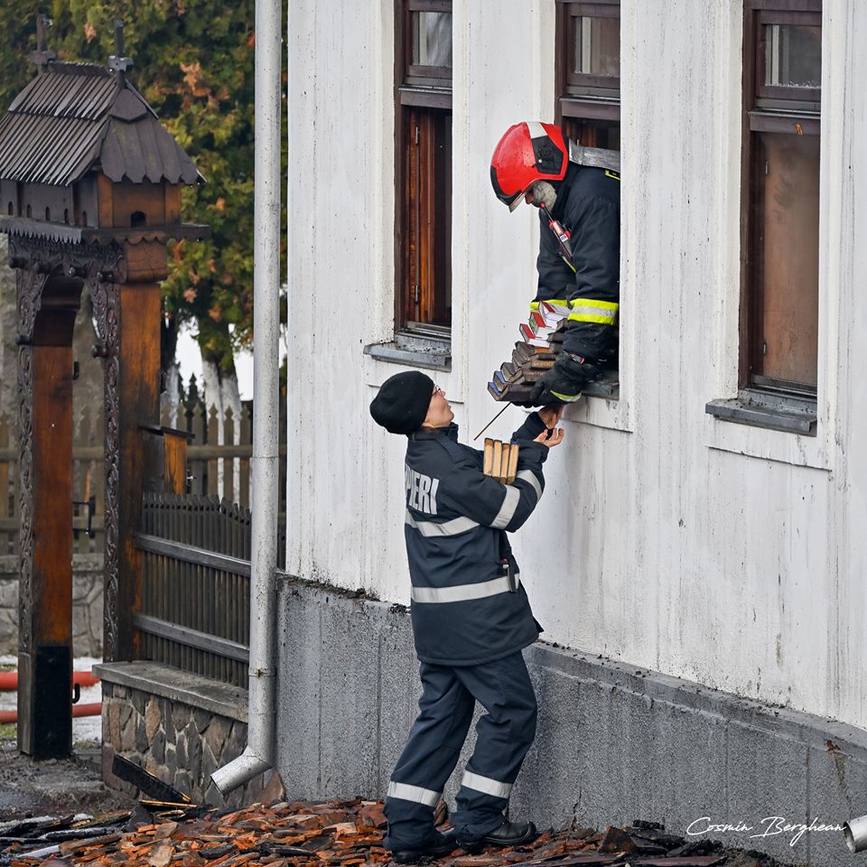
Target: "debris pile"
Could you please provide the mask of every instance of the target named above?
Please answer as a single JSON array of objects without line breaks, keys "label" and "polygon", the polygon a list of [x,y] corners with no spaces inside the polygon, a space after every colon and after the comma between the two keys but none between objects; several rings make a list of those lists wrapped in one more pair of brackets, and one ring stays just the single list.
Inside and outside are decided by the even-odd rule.
[{"label": "debris pile", "polygon": [[[150,865],[154,867],[209,865],[215,867],[274,864],[309,867],[389,864],[389,853],[381,846],[386,824],[382,802],[358,800],[325,802],[283,801],[267,807],[257,803],[240,809],[216,809],[192,805],[159,807],[154,800],[148,810],[140,803],[133,812],[114,813],[76,822],[72,816],[55,819],[32,819],[0,827],[0,864],[22,867],[26,865],[109,864]],[[472,855],[458,849],[435,862],[442,867],[493,867],[498,864],[522,867],[574,867],[578,865],[607,865],[611,867],[721,867],[773,867],[774,862],[755,853],[739,853],[733,860],[720,843],[706,840],[689,842],[666,832],[661,825],[637,820],[631,826],[598,832],[588,829],[545,831],[531,844],[506,849],[491,847]],[[445,821],[445,807],[441,802],[438,820]]]}]

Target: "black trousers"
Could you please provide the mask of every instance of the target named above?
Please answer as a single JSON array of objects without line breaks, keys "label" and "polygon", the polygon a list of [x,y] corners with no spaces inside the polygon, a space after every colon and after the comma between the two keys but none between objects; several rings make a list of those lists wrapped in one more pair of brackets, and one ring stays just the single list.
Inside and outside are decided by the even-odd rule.
[{"label": "black trousers", "polygon": [[473,666],[444,666],[420,663],[423,692],[419,705],[420,712],[411,730],[408,741],[392,775],[384,808],[390,826],[384,844],[391,849],[422,847],[433,834],[433,810],[457,762],[471,722],[476,700],[488,711],[477,722],[477,743],[463,776],[452,821],[459,836],[466,840],[476,839],[501,825],[513,784],[535,735],[537,711],[536,699],[522,654],[518,651],[498,660]]}]

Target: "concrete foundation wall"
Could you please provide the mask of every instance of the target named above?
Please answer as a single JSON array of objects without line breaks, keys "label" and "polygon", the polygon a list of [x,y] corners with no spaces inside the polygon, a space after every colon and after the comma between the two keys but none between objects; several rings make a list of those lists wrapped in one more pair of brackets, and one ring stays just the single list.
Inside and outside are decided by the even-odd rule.
[{"label": "concrete foundation wall", "polygon": [[[512,794],[511,815],[531,818],[542,826],[623,824],[637,818],[661,822],[674,833],[698,832],[689,839],[716,838],[728,845],[769,852],[784,863],[832,867],[860,864],[864,859],[848,854],[841,830],[809,831],[790,845],[798,830],[779,832],[780,824],[767,817],[782,817],[783,823],[833,826],[867,812],[867,734],[863,730],[790,709],[770,706],[595,654],[538,643],[525,652],[540,706],[537,736]],[[404,608],[284,577],[279,588],[278,766],[288,797],[382,797],[417,710],[420,686],[408,612]],[[450,805],[475,736],[471,731],[464,754],[445,792]],[[751,826],[751,830],[704,833],[710,823]]]}]

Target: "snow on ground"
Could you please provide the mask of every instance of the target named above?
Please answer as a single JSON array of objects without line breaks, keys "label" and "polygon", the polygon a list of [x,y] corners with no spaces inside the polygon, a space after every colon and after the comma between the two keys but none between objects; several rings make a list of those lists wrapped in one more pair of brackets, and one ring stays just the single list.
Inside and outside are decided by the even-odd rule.
[{"label": "snow on ground", "polygon": [[[78,718],[73,719],[73,744],[85,742],[100,742],[102,736],[101,715]],[[94,687],[82,687],[79,704],[87,704],[102,702],[101,684],[97,683]],[[101,659],[86,657],[76,657],[73,666],[74,671],[83,671],[90,672],[94,664],[101,663]],[[7,692],[0,692],[0,710],[8,710],[17,708],[17,693],[13,691]],[[10,655],[0,655],[0,666],[6,668],[11,665],[17,667],[17,657]]]}]

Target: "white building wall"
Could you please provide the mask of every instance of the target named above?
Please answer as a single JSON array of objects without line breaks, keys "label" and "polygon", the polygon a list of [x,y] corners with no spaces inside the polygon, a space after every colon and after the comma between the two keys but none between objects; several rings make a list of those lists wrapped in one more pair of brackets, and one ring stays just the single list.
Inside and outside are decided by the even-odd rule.
[{"label": "white building wall", "polygon": [[[860,83],[867,80],[867,5],[855,0],[824,0],[821,209],[819,437],[804,437],[717,421],[704,412],[707,400],[736,396],[739,257],[741,3],[716,0],[622,0],[622,137],[621,396],[617,403],[596,399],[567,411],[567,441],[547,461],[545,498],[513,543],[544,638],[740,694],[867,726],[864,541],[867,413],[858,372],[867,369],[867,251],[863,242],[867,204],[867,98]],[[403,438],[388,435],[371,421],[367,407],[381,381],[403,368],[362,355],[363,346],[393,334],[394,129],[392,0],[294,0],[290,5],[290,339],[288,571],[408,605],[409,585],[403,539]],[[507,125],[522,119],[553,119],[554,0],[454,0],[453,197],[453,364],[450,373],[435,376],[453,404],[465,442],[498,410],[484,388],[491,371],[508,355],[535,285],[537,221],[528,208],[509,214],[490,189],[489,164],[492,148]],[[523,415],[511,408],[489,434],[505,438]]]}]

